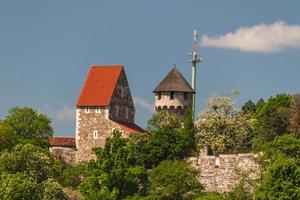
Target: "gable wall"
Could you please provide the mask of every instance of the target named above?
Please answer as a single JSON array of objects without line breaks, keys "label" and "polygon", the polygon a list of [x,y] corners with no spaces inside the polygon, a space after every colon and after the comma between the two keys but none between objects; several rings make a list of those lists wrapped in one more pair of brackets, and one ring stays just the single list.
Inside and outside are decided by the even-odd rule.
[{"label": "gable wall", "polygon": [[[135,117],[135,110],[131,94],[126,75],[124,70],[123,68],[120,75],[116,86],[111,99],[109,114],[109,118],[113,120],[120,121],[122,121],[130,123],[134,123]],[[126,118],[126,107],[128,110],[128,118]]]}]

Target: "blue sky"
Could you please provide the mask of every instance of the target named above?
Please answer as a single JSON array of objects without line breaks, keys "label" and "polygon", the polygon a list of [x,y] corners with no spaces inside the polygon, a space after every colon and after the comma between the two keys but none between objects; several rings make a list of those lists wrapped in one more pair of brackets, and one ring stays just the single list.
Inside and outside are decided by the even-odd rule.
[{"label": "blue sky", "polygon": [[208,98],[216,94],[228,94],[233,88],[241,92],[237,102],[239,106],[249,99],[256,101],[261,97],[266,98],[281,92],[292,93],[300,92],[300,14],[300,1],[253,0],[249,1],[232,0],[182,1],[139,0],[133,1],[114,1],[36,0],[18,1],[12,0],[1,0],[0,5],[0,117],[4,118],[11,106],[31,106],[48,115],[52,118],[55,135],[75,135],[75,104],[90,65],[124,64],[132,94],[136,101],[136,122],[144,127],[148,119],[152,114],[150,110],[153,102],[152,90],[169,71],[175,63],[189,81],[191,74],[191,65],[188,61],[188,53],[192,50],[193,30],[197,29],[201,41],[199,49],[203,62],[197,67],[197,111],[203,109]]}]

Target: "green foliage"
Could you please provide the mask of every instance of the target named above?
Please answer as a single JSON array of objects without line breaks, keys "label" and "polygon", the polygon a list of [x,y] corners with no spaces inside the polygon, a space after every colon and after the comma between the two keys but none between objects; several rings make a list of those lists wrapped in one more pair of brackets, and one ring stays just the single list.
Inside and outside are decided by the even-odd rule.
[{"label": "green foliage", "polygon": [[281,157],[294,159],[300,160],[300,138],[298,138],[293,134],[289,134],[285,135],[276,137],[273,141],[268,143],[263,146],[263,155],[260,160],[264,167],[265,167],[271,164],[279,158]]},{"label": "green foliage", "polygon": [[199,197],[195,200],[228,200],[226,197],[220,194],[214,193],[206,193],[208,194],[203,194]]},{"label": "green foliage", "polygon": [[53,160],[50,157],[45,151],[38,147],[28,144],[26,145],[18,145],[13,148],[11,152],[7,151],[2,152],[0,156],[0,172],[7,172],[12,174],[19,173],[24,173],[35,179],[39,183],[47,179],[51,175],[53,174],[52,168],[53,164]]},{"label": "green foliage", "polygon": [[186,162],[182,161],[163,161],[155,168],[150,172],[150,182],[149,189],[148,194],[149,192],[150,199],[157,199],[168,200],[193,199],[202,191],[203,187],[197,180],[198,171],[191,168]]},{"label": "green foliage", "polygon": [[296,200],[300,199],[300,164],[299,160],[281,157],[275,160],[274,162],[270,164],[263,174],[261,183],[256,189],[256,199],[262,200],[275,199]]},{"label": "green foliage", "polygon": [[48,146],[47,137],[52,136],[53,132],[51,125],[51,120],[46,116],[37,112],[37,111],[31,108],[27,107],[15,107],[11,109],[10,108],[8,116],[4,120],[0,122],[0,145],[1,143],[0,151],[4,149],[10,148],[16,144],[28,144],[28,143],[39,146],[47,148]]},{"label": "green foliage", "polygon": [[42,183],[42,200],[68,200],[69,198],[64,192],[62,186],[53,179],[48,179]]},{"label": "green foliage", "polygon": [[90,172],[91,170],[91,176],[87,178],[84,182],[80,184],[79,189],[84,199],[122,199],[128,196],[131,196],[137,193],[141,194],[145,193],[145,190],[148,179],[146,170],[143,166],[135,165],[140,162],[134,158],[132,151],[131,153],[132,148],[128,148],[128,144],[127,139],[122,138],[121,133],[114,131],[112,138],[108,138],[104,146],[100,148],[96,151],[97,159],[98,160],[90,162],[89,167]]},{"label": "green foliage", "polygon": [[15,136],[14,136],[11,128],[7,125],[4,122],[0,121],[0,152],[6,149],[10,149],[11,147],[15,145],[16,141],[16,140]]},{"label": "green foliage", "polygon": [[59,199],[68,199],[63,191],[61,186],[51,178],[54,174],[54,162],[49,155],[47,151],[39,147],[34,146],[30,144],[23,145],[19,144],[10,151],[6,150],[1,152],[0,159],[0,174],[2,174],[0,179],[0,199],[28,199],[37,200],[44,199],[42,200]]},{"label": "green foliage", "polygon": [[145,145],[145,164],[147,168],[152,168],[158,165],[161,161],[166,160],[171,160],[182,159],[190,155],[196,151],[195,136],[195,130],[192,119],[192,111],[188,108],[184,121],[184,125],[182,129],[181,126],[175,114],[171,113],[167,111],[161,111],[151,119],[149,121],[149,125],[148,130],[150,130],[147,143]]},{"label": "green foliage", "polygon": [[227,194],[226,199],[227,200],[254,200],[253,195],[249,188],[246,187],[244,183],[241,182],[241,183],[236,186],[232,191]]},{"label": "green foliage", "polygon": [[241,108],[241,110],[245,113],[249,113],[251,114],[255,112],[257,107],[255,103],[254,103],[250,100],[248,100]]},{"label": "green foliage", "polygon": [[171,112],[164,110],[159,112],[150,119],[149,119],[148,123],[147,132],[150,133],[151,133],[163,130],[167,130],[169,129],[174,130],[178,128],[180,128],[180,122],[175,114]]},{"label": "green foliage", "polygon": [[39,186],[35,180],[31,177],[27,175],[20,173],[13,174],[5,173],[1,173],[0,180],[0,199],[3,200],[16,200],[31,199],[36,200],[40,199],[40,190]]},{"label": "green foliage", "polygon": [[300,139],[293,134],[289,135],[277,136],[273,141],[268,143],[263,146],[263,153],[260,160],[263,169],[262,174],[261,181],[256,188],[255,194],[256,198],[261,200],[268,199],[288,199],[293,200],[300,199]]},{"label": "green foliage", "polygon": [[261,104],[257,109],[254,116],[255,120],[254,127],[256,132],[258,133],[257,144],[256,146],[261,146],[261,144],[272,141],[276,136],[278,136],[289,133],[297,133],[297,111],[296,111],[293,99],[290,95],[284,94],[280,94],[274,97],[270,97],[267,102]]},{"label": "green foliage", "polygon": [[86,164],[81,164],[79,165],[72,165],[68,166],[61,172],[61,176],[59,178],[59,182],[65,187],[71,187],[74,189],[76,189],[80,184],[83,180],[87,173]]},{"label": "green foliage", "polygon": [[53,131],[50,125],[51,121],[48,117],[44,115],[39,113],[33,109],[28,107],[15,107],[9,110],[9,114],[4,121],[7,124],[11,126],[15,135],[22,135],[26,137],[45,137],[52,136],[53,132]]},{"label": "green foliage", "polygon": [[198,138],[198,142],[203,146],[209,146],[213,150],[214,154],[227,153],[247,152],[251,151],[252,146],[252,142],[254,135],[252,128],[251,114],[246,114],[242,112],[237,108],[236,108],[234,100],[232,96],[217,96],[209,99],[207,108],[202,112],[200,114],[200,119],[196,123],[198,130],[197,136]]}]

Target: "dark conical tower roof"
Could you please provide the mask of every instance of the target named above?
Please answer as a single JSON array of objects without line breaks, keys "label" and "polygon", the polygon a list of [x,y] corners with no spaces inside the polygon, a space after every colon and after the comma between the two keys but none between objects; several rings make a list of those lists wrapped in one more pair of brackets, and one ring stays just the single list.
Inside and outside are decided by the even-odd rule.
[{"label": "dark conical tower roof", "polygon": [[187,92],[194,93],[194,91],[190,85],[176,67],[174,67],[167,75],[159,84],[153,91],[154,93],[157,92],[170,91]]}]

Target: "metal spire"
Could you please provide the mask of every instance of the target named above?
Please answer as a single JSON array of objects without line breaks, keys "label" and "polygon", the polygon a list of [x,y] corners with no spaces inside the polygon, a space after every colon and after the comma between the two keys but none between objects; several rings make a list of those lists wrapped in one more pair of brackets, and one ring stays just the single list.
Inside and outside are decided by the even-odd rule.
[{"label": "metal spire", "polygon": [[195,109],[195,105],[196,81],[196,69],[197,63],[201,62],[202,59],[201,59],[200,55],[197,54],[197,44],[198,36],[196,30],[195,30],[193,35],[194,37],[193,45],[192,58],[189,60],[192,64],[192,87],[195,93],[194,92],[192,102],[193,116],[194,120],[195,118],[195,113],[196,113]]}]

